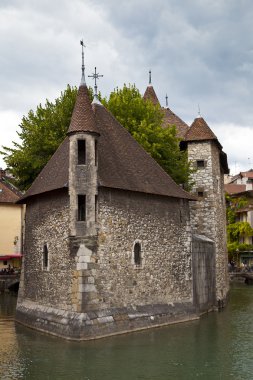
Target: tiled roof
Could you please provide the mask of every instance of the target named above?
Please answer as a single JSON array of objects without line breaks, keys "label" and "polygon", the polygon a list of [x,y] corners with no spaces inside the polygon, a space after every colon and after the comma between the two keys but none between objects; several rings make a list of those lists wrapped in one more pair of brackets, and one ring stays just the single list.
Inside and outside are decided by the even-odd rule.
[{"label": "tiled roof", "polygon": [[[125,128],[121,126],[111,114],[101,105],[97,104],[93,104],[94,114],[94,119],[96,122],[96,127],[100,135],[98,139],[98,184],[99,186],[139,192],[165,196],[189,199],[196,199],[185,191],[172,180],[156,162],[134,139]],[[67,136],[64,141],[35,180],[20,202],[24,202],[28,197],[68,186],[69,154],[69,139]]]},{"label": "tiled roof", "polygon": [[21,197],[22,193],[20,192],[3,177],[0,180],[0,203],[16,203],[17,200]]},{"label": "tiled roof", "polygon": [[68,134],[79,132],[93,132],[98,133],[98,130],[97,130],[93,112],[91,107],[91,103],[89,99],[88,90],[86,85],[82,84],[79,88],[74,109],[68,131]]},{"label": "tiled roof", "polygon": [[209,140],[216,140],[218,143],[218,140],[216,136],[212,131],[205,121],[202,117],[199,117],[195,119],[185,136],[185,141],[190,141]]},{"label": "tiled roof", "polygon": [[168,108],[163,108],[162,106],[162,111],[164,115],[163,122],[163,126],[166,127],[169,125],[175,125],[176,127],[177,133],[177,137],[184,138],[186,134],[189,129],[189,126],[181,119],[174,113]]},{"label": "tiled roof", "polygon": [[68,187],[68,180],[69,158],[69,139],[67,136],[43,169],[33,182],[31,186],[20,200],[21,201],[31,196],[50,191],[66,187]]},{"label": "tiled roof", "polygon": [[227,192],[229,194],[234,194],[246,191],[246,185],[237,184],[231,183],[227,184],[225,184],[224,187],[225,192]]},{"label": "tiled roof", "polygon": [[146,89],[146,90],[143,97],[146,100],[150,100],[153,104],[157,105],[161,105],[160,104],[154,89],[152,85],[149,85]]},{"label": "tiled roof", "polygon": [[182,198],[195,199],[174,182],[171,178],[156,162],[133,138],[124,127],[119,124],[112,114],[107,111],[103,106],[95,104],[93,106],[98,127],[100,132],[100,136],[98,140],[98,157],[99,161],[98,170],[98,178],[100,186],[140,192]]}]

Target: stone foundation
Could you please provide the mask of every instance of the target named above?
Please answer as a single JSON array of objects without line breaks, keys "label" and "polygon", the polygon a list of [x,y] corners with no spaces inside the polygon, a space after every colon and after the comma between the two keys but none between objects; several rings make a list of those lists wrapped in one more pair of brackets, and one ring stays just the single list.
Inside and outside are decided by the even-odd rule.
[{"label": "stone foundation", "polygon": [[134,308],[116,308],[90,311],[86,313],[78,313],[40,305],[38,303],[26,300],[18,303],[16,314],[16,321],[31,328],[63,338],[71,340],[89,340],[151,328],[198,319],[195,309],[191,303],[178,303],[137,306]]}]

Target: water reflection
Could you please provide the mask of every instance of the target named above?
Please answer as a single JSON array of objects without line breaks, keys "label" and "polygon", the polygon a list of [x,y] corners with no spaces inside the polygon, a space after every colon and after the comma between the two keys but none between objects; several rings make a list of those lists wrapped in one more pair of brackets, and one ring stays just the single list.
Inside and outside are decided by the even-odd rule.
[{"label": "water reflection", "polygon": [[15,299],[0,295],[0,379],[25,379],[43,380],[47,379],[122,380],[142,379],[149,380],[160,379],[186,380],[197,379],[240,379],[247,380],[252,379],[253,366],[252,361],[253,342],[252,337],[253,327],[251,321],[253,309],[253,287],[241,286],[232,289],[230,304],[224,312],[210,314],[197,321],[121,336],[87,342],[70,342],[36,332],[19,325],[15,326],[11,317],[15,303]]}]

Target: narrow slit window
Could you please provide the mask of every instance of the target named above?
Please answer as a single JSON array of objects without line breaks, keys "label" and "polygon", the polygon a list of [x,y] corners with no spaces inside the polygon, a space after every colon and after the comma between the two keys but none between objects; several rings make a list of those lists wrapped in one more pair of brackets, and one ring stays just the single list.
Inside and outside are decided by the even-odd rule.
[{"label": "narrow slit window", "polygon": [[98,207],[98,197],[99,196],[95,195],[95,222],[97,222]]},{"label": "narrow slit window", "polygon": [[97,140],[95,140],[95,166],[97,166],[97,154],[98,156],[97,149]]},{"label": "narrow slit window", "polygon": [[78,165],[85,165],[86,163],[86,140],[78,140]]},{"label": "narrow slit window", "polygon": [[43,267],[44,269],[48,269],[48,249],[47,244],[44,244],[43,249]]},{"label": "narrow slit window", "polygon": [[141,264],[141,244],[138,242],[136,242],[134,246],[134,262],[136,266],[140,266]]},{"label": "narrow slit window", "polygon": [[85,221],[86,219],[86,196],[84,195],[78,195],[78,221]]}]

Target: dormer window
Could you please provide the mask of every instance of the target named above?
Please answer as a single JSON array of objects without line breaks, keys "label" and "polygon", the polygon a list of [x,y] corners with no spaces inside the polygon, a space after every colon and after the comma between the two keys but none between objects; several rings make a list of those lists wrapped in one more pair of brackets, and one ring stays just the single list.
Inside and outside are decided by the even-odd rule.
[{"label": "dormer window", "polygon": [[86,140],[78,140],[78,165],[85,165],[86,163]]}]

